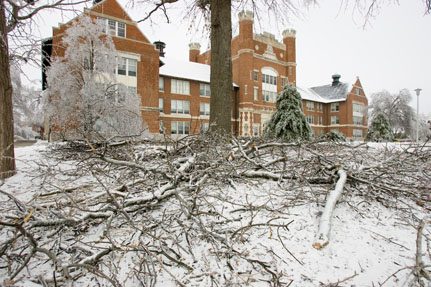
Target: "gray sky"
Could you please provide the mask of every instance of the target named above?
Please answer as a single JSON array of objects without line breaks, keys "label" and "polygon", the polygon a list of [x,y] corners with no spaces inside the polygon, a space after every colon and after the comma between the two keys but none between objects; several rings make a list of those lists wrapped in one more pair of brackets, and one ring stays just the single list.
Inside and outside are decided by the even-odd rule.
[{"label": "gray sky", "polygon": [[[394,94],[405,87],[414,95],[412,105],[416,108],[416,95],[413,89],[422,88],[420,99],[420,112],[431,115],[431,15],[424,16],[424,3],[420,0],[400,0],[398,4],[384,5],[378,12],[364,27],[365,19],[358,9],[354,9],[352,0],[349,7],[341,6],[339,1],[321,0],[318,6],[310,7],[299,16],[292,17],[284,26],[272,24],[263,15],[259,25],[255,24],[255,33],[266,31],[274,34],[280,41],[283,28],[293,28],[297,30],[297,84],[303,87],[317,86],[330,83],[332,74],[339,73],[342,81],[353,82],[358,75],[370,102],[372,93],[385,89]],[[201,42],[203,52],[208,46],[208,32],[189,32],[190,22],[177,16],[185,10],[170,10],[172,23],[167,25],[162,17],[155,17],[152,22],[139,23],[139,27],[152,42],[160,40],[167,44],[167,56],[188,61],[188,43],[193,42]],[[51,26],[68,19],[52,12],[39,19],[41,25],[40,32],[43,38],[51,36]],[[138,20],[143,14],[143,8],[124,5],[134,20]],[[31,79],[40,79],[40,72],[33,69],[26,69]],[[237,23],[235,18],[233,30],[237,34]]]}]

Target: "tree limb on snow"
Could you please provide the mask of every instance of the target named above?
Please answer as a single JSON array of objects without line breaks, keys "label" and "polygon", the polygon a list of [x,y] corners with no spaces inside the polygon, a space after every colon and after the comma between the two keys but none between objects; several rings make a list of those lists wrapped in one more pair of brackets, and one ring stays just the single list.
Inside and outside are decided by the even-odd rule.
[{"label": "tree limb on snow", "polygon": [[333,212],[335,208],[337,202],[340,198],[342,194],[343,189],[346,182],[347,176],[346,172],[343,169],[338,170],[339,179],[336,184],[335,189],[331,190],[326,202],[325,208],[322,215],[320,219],[316,242],[312,246],[317,249],[321,249],[329,243],[329,234]]}]

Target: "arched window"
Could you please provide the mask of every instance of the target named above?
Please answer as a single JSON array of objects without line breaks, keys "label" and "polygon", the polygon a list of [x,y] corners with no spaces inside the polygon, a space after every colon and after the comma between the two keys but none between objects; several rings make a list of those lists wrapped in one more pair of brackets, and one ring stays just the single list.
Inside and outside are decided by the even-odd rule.
[{"label": "arched window", "polygon": [[277,84],[278,74],[274,69],[267,67],[265,67],[261,69],[262,75],[262,95],[263,101],[270,102],[274,102],[276,101],[277,93]]}]

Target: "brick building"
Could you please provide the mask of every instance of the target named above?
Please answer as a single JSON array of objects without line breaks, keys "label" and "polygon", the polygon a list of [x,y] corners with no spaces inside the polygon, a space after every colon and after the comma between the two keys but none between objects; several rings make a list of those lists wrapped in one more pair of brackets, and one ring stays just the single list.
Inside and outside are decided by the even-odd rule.
[{"label": "brick building", "polygon": [[[118,75],[118,81],[136,88],[137,93],[141,96],[141,105],[142,115],[148,126],[151,133],[157,134],[161,132],[174,135],[197,134],[208,128],[209,119],[210,91],[209,87],[210,75],[211,51],[200,52],[200,43],[189,44],[189,61],[181,61],[163,57],[164,43],[156,42],[154,46],[140,31],[135,23],[115,0],[105,0],[83,12],[107,22],[107,30],[111,33],[115,46],[119,53],[133,67],[136,62],[136,74]],[[253,13],[248,11],[239,13],[239,34],[232,39],[232,65],[233,71],[232,114],[233,134],[240,136],[261,136],[266,123],[275,110],[276,97],[284,85],[291,84],[296,85],[296,31],[291,29],[283,31],[281,43],[271,33],[253,34]],[[367,105],[367,99],[358,78],[353,85],[340,82],[340,76],[334,74],[332,84],[308,89],[297,87],[303,99],[304,112],[316,136],[335,129],[350,138],[361,138],[365,136],[367,127],[365,112]],[[45,42],[45,53],[49,55],[62,55],[64,48],[57,45],[69,23],[53,29],[53,37]],[[52,51],[48,48],[52,44]]]}]

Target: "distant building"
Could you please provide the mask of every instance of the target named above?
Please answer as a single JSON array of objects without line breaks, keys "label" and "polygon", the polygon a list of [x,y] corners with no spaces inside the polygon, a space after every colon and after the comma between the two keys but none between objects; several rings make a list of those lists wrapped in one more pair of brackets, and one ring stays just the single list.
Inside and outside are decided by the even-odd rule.
[{"label": "distant building", "polygon": [[352,84],[340,82],[340,75],[336,74],[332,76],[332,83],[328,85],[314,87],[307,89],[298,88],[302,96],[304,112],[306,115],[307,119],[314,131],[316,136],[332,131],[336,131],[342,133],[348,138],[360,139],[365,137],[367,130],[367,116],[368,102],[361,84],[359,78]]},{"label": "distant building", "polygon": [[[115,0],[103,0],[83,12],[93,17],[106,20],[108,30],[123,61],[130,62],[134,73],[117,73],[118,81],[136,90],[141,97],[141,111],[151,133],[155,134],[164,133],[174,135],[196,134],[208,129],[210,105],[210,73],[211,51],[200,52],[200,43],[189,44],[189,61],[180,61],[164,57],[164,43],[159,41],[152,44],[138,28],[136,24]],[[278,41],[271,33],[253,34],[253,13],[248,11],[239,13],[239,34],[232,39],[232,61],[233,77],[232,106],[232,121],[233,133],[238,136],[262,136],[265,125],[275,110],[276,95],[288,84],[296,85],[296,31],[291,29],[284,30],[282,43]],[[303,99],[304,112],[316,136],[336,129],[350,138],[361,138],[365,136],[367,128],[365,112],[367,108],[367,100],[359,79],[352,85],[340,82],[340,75],[334,75],[332,84],[308,89],[297,87]],[[53,37],[45,41],[42,46],[45,64],[53,54],[62,56],[66,48],[59,45],[64,32],[70,24],[70,22],[53,29]]]}]

